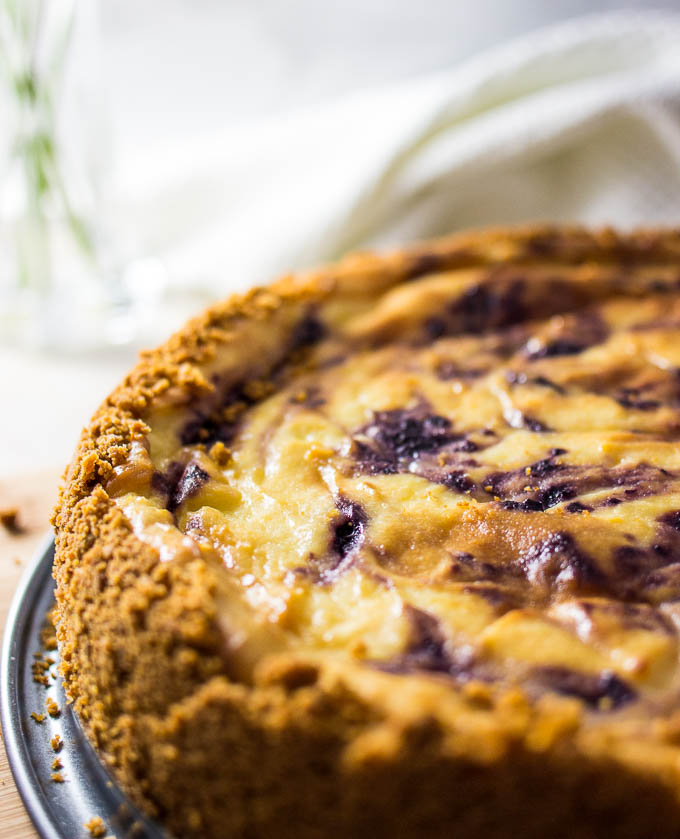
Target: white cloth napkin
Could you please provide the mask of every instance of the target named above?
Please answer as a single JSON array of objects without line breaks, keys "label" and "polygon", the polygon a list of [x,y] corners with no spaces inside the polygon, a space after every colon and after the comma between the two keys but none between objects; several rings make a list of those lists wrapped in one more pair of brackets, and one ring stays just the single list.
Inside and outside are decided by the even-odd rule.
[{"label": "white cloth napkin", "polygon": [[332,259],[351,249],[402,242],[471,226],[539,220],[573,221],[624,226],[680,223],[680,14],[620,12],[577,19],[530,34],[443,73],[356,95],[320,110],[250,124],[178,149],[158,149],[152,160],[141,161],[118,174],[117,222],[139,249],[162,258],[172,284],[222,294],[270,279],[278,273]]}]

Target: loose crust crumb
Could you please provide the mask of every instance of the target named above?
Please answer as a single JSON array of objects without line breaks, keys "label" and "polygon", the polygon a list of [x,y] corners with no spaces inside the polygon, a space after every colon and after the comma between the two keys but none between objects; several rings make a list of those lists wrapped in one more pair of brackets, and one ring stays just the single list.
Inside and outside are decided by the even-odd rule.
[{"label": "loose crust crumb", "polygon": [[6,531],[12,535],[21,535],[26,532],[19,519],[19,510],[15,507],[0,509],[0,525],[4,527]]},{"label": "loose crust crumb", "polygon": [[91,836],[97,839],[104,836],[106,832],[105,826],[103,820],[99,817],[93,817],[83,826],[87,829]]},{"label": "loose crust crumb", "polygon": [[46,708],[49,715],[53,718],[59,717],[60,713],[60,709],[56,701],[53,698],[49,697],[46,700]]}]

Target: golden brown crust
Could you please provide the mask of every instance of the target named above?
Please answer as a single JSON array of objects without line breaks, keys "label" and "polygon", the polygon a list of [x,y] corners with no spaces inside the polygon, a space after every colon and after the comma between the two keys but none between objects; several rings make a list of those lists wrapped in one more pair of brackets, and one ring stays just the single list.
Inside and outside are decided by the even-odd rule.
[{"label": "golden brown crust", "polygon": [[[352,836],[451,836],[507,836],[520,826],[525,836],[676,835],[680,821],[680,759],[676,721],[660,722],[643,743],[620,726],[588,727],[579,702],[553,697],[531,705],[518,693],[473,687],[458,694],[419,678],[405,679],[397,697],[388,674],[282,656],[271,658],[248,685],[230,679],[216,608],[224,580],[198,556],[161,562],[156,550],[136,537],[128,520],[105,490],[116,469],[128,459],[133,442],[146,434],[149,412],[155,405],[201,398],[214,387],[204,373],[219,352],[234,346],[234,368],[248,360],[239,349],[250,323],[271,323],[273,336],[288,334],[303,313],[323,301],[350,306],[355,299],[369,300],[400,282],[434,271],[511,263],[532,263],[680,266],[680,231],[644,231],[629,235],[550,226],[457,235],[386,256],[358,255],[303,277],[292,277],[213,307],[156,350],[148,353],[96,413],[80,440],[55,513],[58,634],[65,688],[96,746],[132,797],[182,836],[318,837],[341,830]],[[263,374],[277,362],[276,341],[264,348]]]}]

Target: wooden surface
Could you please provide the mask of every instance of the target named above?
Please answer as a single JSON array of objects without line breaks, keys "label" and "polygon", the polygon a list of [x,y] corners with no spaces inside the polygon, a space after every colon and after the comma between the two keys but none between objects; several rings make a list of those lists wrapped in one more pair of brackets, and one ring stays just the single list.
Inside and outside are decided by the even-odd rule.
[{"label": "wooden surface", "polygon": [[[19,482],[0,481],[0,510],[17,507],[20,521],[25,531],[19,535],[10,534],[0,526],[0,625],[3,633],[12,595],[22,575],[31,562],[36,550],[49,529],[49,517],[56,498],[59,476],[57,471],[30,475]],[[37,835],[25,811],[13,781],[4,750],[4,745],[0,743],[0,838],[5,839],[36,839]]]}]

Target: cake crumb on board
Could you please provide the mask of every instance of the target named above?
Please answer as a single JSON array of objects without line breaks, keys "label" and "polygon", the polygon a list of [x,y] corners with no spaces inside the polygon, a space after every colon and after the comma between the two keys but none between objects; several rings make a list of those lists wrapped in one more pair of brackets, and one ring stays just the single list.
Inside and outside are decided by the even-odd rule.
[{"label": "cake crumb on board", "polygon": [[26,532],[26,528],[21,524],[19,517],[19,511],[17,507],[8,507],[4,508],[0,508],[0,525],[10,534],[16,536],[24,534]]}]

